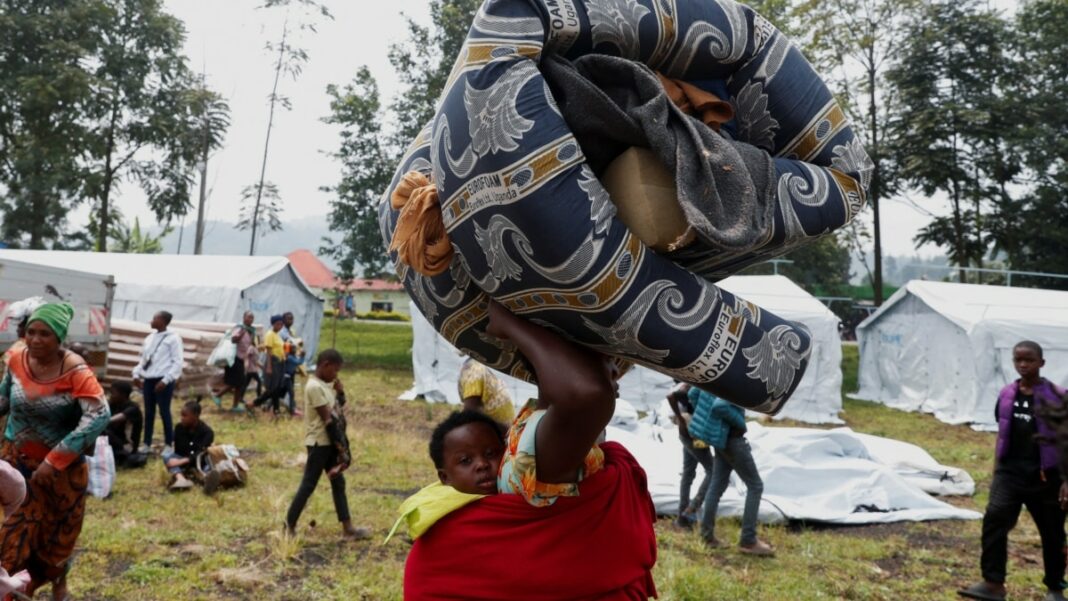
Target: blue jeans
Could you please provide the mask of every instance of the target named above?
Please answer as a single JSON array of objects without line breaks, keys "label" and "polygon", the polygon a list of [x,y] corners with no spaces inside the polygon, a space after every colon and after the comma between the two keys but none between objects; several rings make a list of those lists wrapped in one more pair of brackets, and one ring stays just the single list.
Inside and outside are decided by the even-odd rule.
[{"label": "blue jeans", "polygon": [[701,535],[706,540],[714,539],[714,530],[719,501],[729,484],[731,472],[736,471],[747,487],[740,540],[740,544],[744,546],[752,545],[757,542],[756,530],[759,507],[763,491],[763,483],[754,461],[749,443],[744,436],[729,437],[725,449],[716,449],[714,461],[711,490],[705,501],[701,522]]},{"label": "blue jeans", "polygon": [[168,453],[166,452],[161,454],[161,458],[165,467],[170,474],[176,474],[184,472],[187,469],[191,469],[194,465],[191,463],[184,466],[170,467],[166,464],[172,459],[183,457],[173,452]]},{"label": "blue jeans", "polygon": [[163,425],[165,444],[169,446],[173,445],[174,438],[171,408],[171,403],[175,387],[174,381],[167,385],[162,392],[156,393],[155,388],[162,378],[153,378],[144,380],[142,392],[144,399],[145,410],[144,433],[144,443],[150,446],[152,443],[155,415],[158,406]]},{"label": "blue jeans", "polygon": [[705,475],[697,491],[697,495],[693,500],[692,507],[701,508],[711,482],[712,474],[714,469],[712,456],[709,448],[694,448],[692,438],[680,436],[683,447],[683,467],[680,485],[679,517],[683,517],[687,510],[691,505],[690,495],[692,483],[696,477],[697,465],[699,464],[703,467]]}]

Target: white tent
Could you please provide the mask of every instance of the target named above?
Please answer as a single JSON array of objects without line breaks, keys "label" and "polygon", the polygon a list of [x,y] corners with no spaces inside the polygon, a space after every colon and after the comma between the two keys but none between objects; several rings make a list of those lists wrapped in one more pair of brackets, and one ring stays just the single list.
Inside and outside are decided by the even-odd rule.
[{"label": "white tent", "polygon": [[167,310],[180,321],[238,323],[245,310],[253,310],[257,323],[266,324],[272,314],[294,312],[296,330],[303,337],[308,356],[315,356],[322,317],[322,302],[303,282],[284,257],[213,256],[205,255],[167,255],[18,250],[0,249],[0,257],[34,264],[107,274],[114,277],[115,289],[111,317],[147,322],[156,311]]},{"label": "white tent", "polygon": [[972,423],[986,428],[994,423],[993,409],[998,391],[1017,376],[1012,363],[1012,348],[1019,341],[1029,339],[1042,345],[1047,363],[1042,375],[1061,385],[1068,383],[1068,292],[1048,290],[913,280],[909,282],[857,328],[860,350],[859,389],[856,398],[881,402],[898,409],[930,412],[942,421],[953,424]]},{"label": "white tent", "polygon": [[[784,276],[735,276],[717,283],[724,289],[785,318],[801,322],[809,328],[813,337],[813,357],[806,373],[780,417],[815,423],[837,423],[841,404],[841,350],[838,332],[838,318],[820,302]],[[454,347],[436,333],[431,324],[413,308],[412,317],[414,335],[412,356],[415,384],[402,398],[410,399],[420,395],[432,400],[460,404],[457,382],[462,359]],[[642,411],[652,410],[665,398],[672,385],[670,378],[649,369],[637,367],[624,376],[620,383],[620,396]],[[536,395],[536,387],[499,373],[515,402],[520,403]]]},{"label": "white tent", "polygon": [[[747,436],[765,486],[759,513],[761,522],[792,520],[850,525],[945,519],[980,519],[981,514],[953,506],[929,495],[974,495],[974,482],[966,471],[939,464],[921,448],[904,442],[857,433],[846,427],[831,430],[767,427],[750,421]],[[621,443],[634,455],[647,473],[649,490],[659,514],[670,515],[677,513],[679,501],[679,481],[682,468],[682,448],[674,427],[669,424],[658,424],[656,417],[635,421],[618,413],[607,431],[607,439]],[[739,477],[734,473],[729,487],[720,501],[718,516],[741,516],[744,508],[745,488]],[[692,492],[705,476],[699,468]]]}]

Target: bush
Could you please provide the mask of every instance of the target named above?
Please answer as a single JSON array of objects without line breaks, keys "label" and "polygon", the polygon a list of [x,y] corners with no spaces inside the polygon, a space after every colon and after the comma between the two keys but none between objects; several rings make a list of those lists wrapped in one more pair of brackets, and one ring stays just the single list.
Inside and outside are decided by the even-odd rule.
[{"label": "bush", "polygon": [[410,321],[410,317],[401,313],[395,312],[372,311],[365,313],[357,313],[356,317],[359,319],[386,321],[408,322]]}]

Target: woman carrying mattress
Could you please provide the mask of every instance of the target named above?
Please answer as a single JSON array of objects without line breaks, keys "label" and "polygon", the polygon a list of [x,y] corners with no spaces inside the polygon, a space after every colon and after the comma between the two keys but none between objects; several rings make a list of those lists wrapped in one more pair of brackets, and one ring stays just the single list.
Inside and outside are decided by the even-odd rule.
[{"label": "woman carrying mattress", "polygon": [[455,413],[435,430],[430,447],[440,481],[408,500],[402,508],[415,541],[405,569],[405,598],[411,600],[446,599],[599,599],[642,600],[657,596],[651,574],[656,557],[655,510],[647,490],[645,474],[631,455],[617,443],[594,444],[613,414],[620,370],[613,359],[568,342],[553,332],[517,317],[496,302],[490,304],[489,334],[513,343],[533,368],[539,382],[539,398],[529,401],[503,439],[493,422],[473,412]]}]

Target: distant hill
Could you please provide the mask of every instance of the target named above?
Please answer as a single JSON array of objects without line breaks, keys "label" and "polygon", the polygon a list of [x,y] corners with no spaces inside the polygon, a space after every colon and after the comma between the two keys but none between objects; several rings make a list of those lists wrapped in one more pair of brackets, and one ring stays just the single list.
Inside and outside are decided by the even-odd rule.
[{"label": "distant hill", "polygon": [[[256,255],[261,256],[283,256],[294,250],[304,248],[317,254],[322,243],[322,238],[330,234],[327,224],[327,219],[325,215],[304,218],[283,223],[283,230],[279,232],[272,232],[260,238],[256,246]],[[248,255],[250,232],[236,230],[233,223],[218,221],[210,221],[205,224],[204,254],[213,255]],[[177,228],[163,239],[164,254],[179,254],[179,240],[181,241],[180,254],[192,254],[195,234],[195,224],[187,223],[182,231]],[[328,266],[335,270],[336,264],[328,257],[320,257]]]}]

